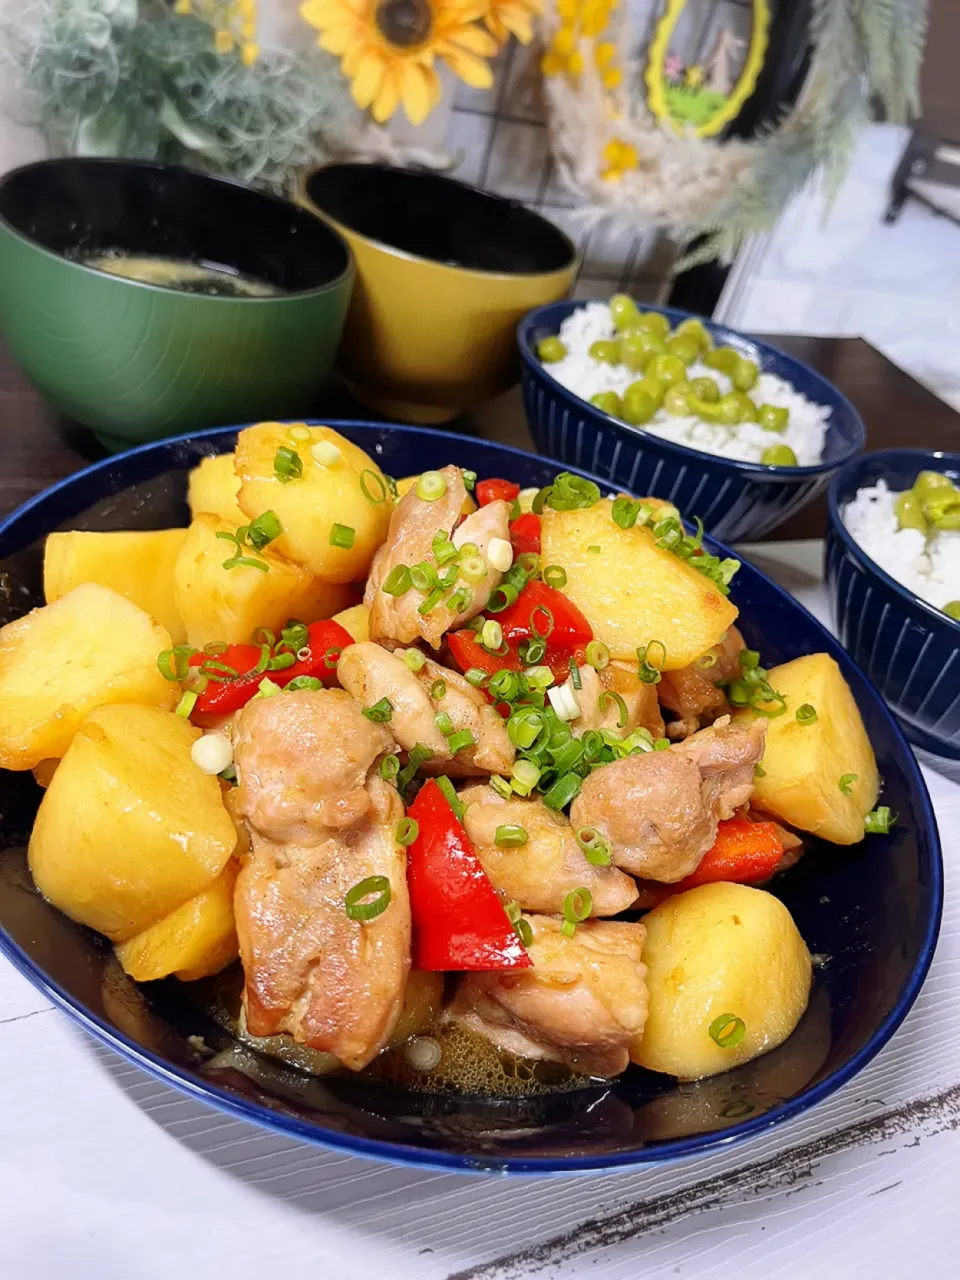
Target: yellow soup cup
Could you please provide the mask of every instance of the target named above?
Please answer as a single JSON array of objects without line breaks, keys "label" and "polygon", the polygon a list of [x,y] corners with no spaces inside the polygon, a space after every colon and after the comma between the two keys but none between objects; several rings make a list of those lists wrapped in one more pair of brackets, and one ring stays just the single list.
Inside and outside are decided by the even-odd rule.
[{"label": "yellow soup cup", "polygon": [[515,331],[520,320],[529,309],[565,297],[579,267],[577,249],[561,230],[521,204],[492,195],[433,172],[401,169],[384,165],[348,163],[323,167],[301,176],[297,200],[340,232],[353,251],[358,276],[337,361],[359,399],[391,417],[421,423],[440,423],[508,388],[519,376]]}]

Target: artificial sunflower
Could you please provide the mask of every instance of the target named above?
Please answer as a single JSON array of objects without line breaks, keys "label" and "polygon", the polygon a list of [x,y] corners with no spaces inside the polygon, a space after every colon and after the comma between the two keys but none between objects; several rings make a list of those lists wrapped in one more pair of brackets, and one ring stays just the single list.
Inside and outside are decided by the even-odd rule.
[{"label": "artificial sunflower", "polygon": [[502,45],[507,42],[511,34],[524,44],[529,44],[533,38],[533,18],[543,16],[543,0],[489,0],[484,17],[484,23],[496,40]]},{"label": "artificial sunflower", "polygon": [[302,18],[321,33],[317,45],[341,58],[341,70],[351,81],[352,98],[360,109],[368,108],[379,123],[387,121],[401,104],[412,124],[420,124],[440,100],[442,90],[434,60],[442,58],[456,75],[475,88],[491,88],[494,76],[486,59],[497,53],[497,41],[475,22],[486,13],[488,0],[307,0],[299,7]]}]

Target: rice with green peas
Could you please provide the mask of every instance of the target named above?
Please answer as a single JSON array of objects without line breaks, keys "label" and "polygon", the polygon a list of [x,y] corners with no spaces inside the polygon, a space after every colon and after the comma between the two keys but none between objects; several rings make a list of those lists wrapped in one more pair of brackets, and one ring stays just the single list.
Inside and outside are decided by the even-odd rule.
[{"label": "rice with green peas", "polygon": [[[816,404],[776,375],[761,372],[749,396],[758,405],[767,404],[788,410],[789,421],[784,431],[772,432],[751,421],[732,426],[709,423],[696,416],[671,416],[661,406],[649,421],[633,428],[710,454],[759,463],[764,452],[773,444],[789,446],[801,467],[821,462],[831,408]],[[624,366],[596,360],[588,354],[594,341],[616,339],[617,332],[607,303],[591,302],[575,311],[562,323],[558,336],[568,352],[564,358],[545,365],[551,376],[572,393],[587,401],[600,392],[612,391],[621,397],[628,387],[644,375]],[[688,367],[689,379],[704,376],[715,380],[722,396],[734,388],[731,379],[720,371],[697,362]]]}]

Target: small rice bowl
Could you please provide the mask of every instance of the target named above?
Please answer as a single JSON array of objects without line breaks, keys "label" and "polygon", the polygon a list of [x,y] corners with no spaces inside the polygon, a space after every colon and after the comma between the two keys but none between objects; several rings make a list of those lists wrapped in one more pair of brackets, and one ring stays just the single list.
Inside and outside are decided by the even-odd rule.
[{"label": "small rice bowl", "polygon": [[884,571],[927,603],[939,609],[951,602],[960,600],[960,531],[941,531],[929,539],[918,529],[899,527],[895,509],[897,494],[881,478],[875,485],[858,489],[856,497],[843,509],[842,516],[845,527],[864,552]]},{"label": "small rice bowl", "polygon": [[[701,451],[738,460],[761,463],[764,450],[773,444],[785,444],[793,450],[799,466],[817,465],[822,459],[831,408],[812,402],[789,383],[773,374],[761,372],[749,395],[758,406],[765,403],[789,410],[789,422],[784,432],[769,432],[756,423],[725,426],[706,422],[697,417],[670,416],[662,408],[644,425],[631,428]],[[563,322],[558,335],[568,352],[564,358],[545,366],[550,375],[572,393],[587,401],[598,392],[613,391],[620,395],[643,375],[620,365],[613,365],[590,358],[589,349],[596,340],[612,340],[617,333],[607,303],[591,302],[571,313]],[[727,375],[697,362],[689,366],[689,378],[707,376],[715,380],[723,395],[734,387]]]}]

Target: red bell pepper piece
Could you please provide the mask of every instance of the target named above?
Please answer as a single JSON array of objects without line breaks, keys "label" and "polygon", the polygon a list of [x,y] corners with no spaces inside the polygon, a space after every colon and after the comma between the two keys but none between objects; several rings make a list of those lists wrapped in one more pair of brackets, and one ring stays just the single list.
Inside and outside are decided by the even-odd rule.
[{"label": "red bell pepper piece", "polygon": [[[515,645],[504,654],[491,654],[478,643],[475,633],[467,629],[448,634],[447,639],[452,655],[462,671],[467,672],[472,666],[492,675],[501,670],[522,671],[526,668],[520,661]],[[553,674],[556,683],[563,683],[570,675],[570,659],[574,658],[578,666],[583,666],[586,660],[583,646],[568,648],[551,648],[548,644],[548,649],[541,665],[547,665]]]},{"label": "red bell pepper piece", "polygon": [[[539,580],[531,580],[524,588],[515,602],[494,616],[501,626],[504,637],[509,643],[532,637],[535,631],[546,639],[548,649],[572,649],[580,645],[586,645],[593,637],[592,628],[582,612],[559,590]],[[549,623],[552,615],[552,629]]]},{"label": "red bell pepper piece", "polygon": [[465,831],[436,782],[428,780],[407,812],[419,825],[418,837],[407,849],[407,871],[413,931],[413,968],[430,971],[499,970],[529,967],[533,964],[504,910],[504,906],[482,868]]},{"label": "red bell pepper piece", "polygon": [[719,823],[714,845],[707,851],[696,870],[677,883],[670,885],[641,881],[639,885],[640,895],[637,906],[651,908],[673,895],[704,884],[724,881],[752,885],[764,883],[774,874],[783,856],[784,848],[776,823],[752,821],[748,818],[736,817]]},{"label": "red bell pepper piece", "polygon": [[511,503],[517,498],[520,492],[520,485],[504,479],[493,478],[480,481],[475,485],[475,494],[478,505],[482,507],[496,500],[501,499]]},{"label": "red bell pepper piece", "polygon": [[270,678],[283,687],[298,676],[310,676],[320,679],[325,686],[338,686],[336,666],[341,650],[354,643],[352,636],[342,625],[331,619],[309,624],[307,649],[309,654],[289,667],[277,672],[270,672]]},{"label": "red bell pepper piece", "polygon": [[511,541],[515,555],[526,553],[534,553],[539,554],[541,549],[541,518],[535,514],[531,512],[521,514],[518,518],[511,522],[509,527]]}]

